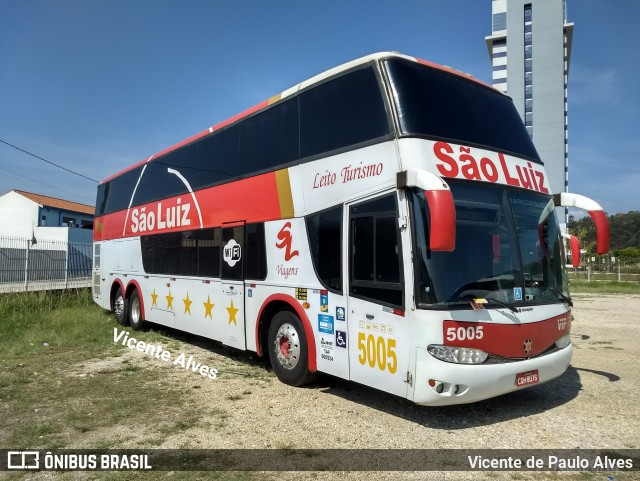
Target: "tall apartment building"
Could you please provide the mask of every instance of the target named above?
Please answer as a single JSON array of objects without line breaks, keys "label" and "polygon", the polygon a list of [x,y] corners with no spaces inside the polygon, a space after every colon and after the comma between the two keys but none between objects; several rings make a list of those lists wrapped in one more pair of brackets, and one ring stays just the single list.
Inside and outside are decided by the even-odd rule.
[{"label": "tall apartment building", "polygon": [[[564,0],[492,0],[492,35],[485,37],[493,68],[493,86],[507,94],[512,98],[545,165],[552,193],[567,191],[568,181],[567,87],[573,28],[573,23],[566,22],[566,4]],[[566,222],[566,212],[562,212],[561,223]]]}]

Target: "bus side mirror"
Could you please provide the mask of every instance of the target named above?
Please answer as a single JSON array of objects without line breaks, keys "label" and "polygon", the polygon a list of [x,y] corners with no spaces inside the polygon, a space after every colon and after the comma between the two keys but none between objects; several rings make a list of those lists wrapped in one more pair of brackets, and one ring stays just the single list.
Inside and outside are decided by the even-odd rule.
[{"label": "bus side mirror", "polygon": [[563,237],[570,240],[571,253],[572,261],[572,265],[575,269],[580,266],[580,244],[579,239],[575,236],[567,234],[563,234]]},{"label": "bus side mirror", "polygon": [[594,222],[596,228],[597,242],[597,253],[601,255],[609,252],[609,247],[610,235],[608,219],[602,207],[596,202],[586,197],[581,195],[563,192],[559,194],[554,194],[554,205],[561,207],[574,207],[587,210]]},{"label": "bus side mirror", "polygon": [[409,169],[398,173],[397,180],[398,188],[416,187],[424,190],[430,213],[429,237],[429,248],[433,251],[454,251],[456,241],[456,216],[454,200],[448,184],[440,177],[430,172],[417,169]]}]

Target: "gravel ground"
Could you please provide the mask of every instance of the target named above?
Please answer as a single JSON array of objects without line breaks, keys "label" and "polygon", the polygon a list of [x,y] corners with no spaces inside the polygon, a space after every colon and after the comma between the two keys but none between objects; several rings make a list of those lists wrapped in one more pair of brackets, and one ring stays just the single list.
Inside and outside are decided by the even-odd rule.
[{"label": "gravel ground", "polygon": [[[545,384],[475,404],[440,408],[418,407],[405,400],[356,384],[325,376],[307,388],[290,388],[254,364],[244,376],[236,374],[247,370],[248,354],[220,348],[205,350],[187,340],[182,349],[221,371],[217,380],[197,380],[193,374],[159,361],[147,361],[151,368],[164,368],[168,376],[199,384],[201,388],[192,390],[193,404],[203,415],[212,410],[225,411],[225,419],[214,428],[197,426],[166,439],[163,448],[523,448],[531,449],[546,448],[639,448],[640,349],[635,339],[639,327],[640,296],[576,294],[572,334],[575,351],[571,367],[560,378]],[[414,473],[332,473],[264,473],[264,478],[290,476],[300,479],[547,479],[551,473],[430,472]],[[607,479],[607,473],[594,473],[583,477],[578,473],[554,474],[550,479]],[[640,472],[616,475],[615,479],[640,479]],[[138,447],[134,437],[124,447]]]}]

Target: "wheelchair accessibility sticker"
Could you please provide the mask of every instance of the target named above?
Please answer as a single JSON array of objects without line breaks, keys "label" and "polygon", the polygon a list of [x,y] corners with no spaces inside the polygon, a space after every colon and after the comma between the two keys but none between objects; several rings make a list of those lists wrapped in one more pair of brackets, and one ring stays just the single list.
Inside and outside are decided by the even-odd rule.
[{"label": "wheelchair accessibility sticker", "polygon": [[520,287],[515,287],[513,290],[513,295],[514,301],[522,301],[522,288]]}]

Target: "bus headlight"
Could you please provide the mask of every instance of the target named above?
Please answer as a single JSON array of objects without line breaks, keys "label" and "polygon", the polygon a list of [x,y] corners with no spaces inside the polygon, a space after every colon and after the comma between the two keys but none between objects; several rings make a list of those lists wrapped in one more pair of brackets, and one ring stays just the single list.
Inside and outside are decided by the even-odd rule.
[{"label": "bus headlight", "polygon": [[430,354],[436,358],[446,362],[462,364],[481,364],[486,360],[488,353],[478,349],[439,345],[430,345],[426,348]]},{"label": "bus headlight", "polygon": [[568,346],[571,342],[570,334],[566,334],[558,339],[555,344],[558,349],[562,349]]}]

